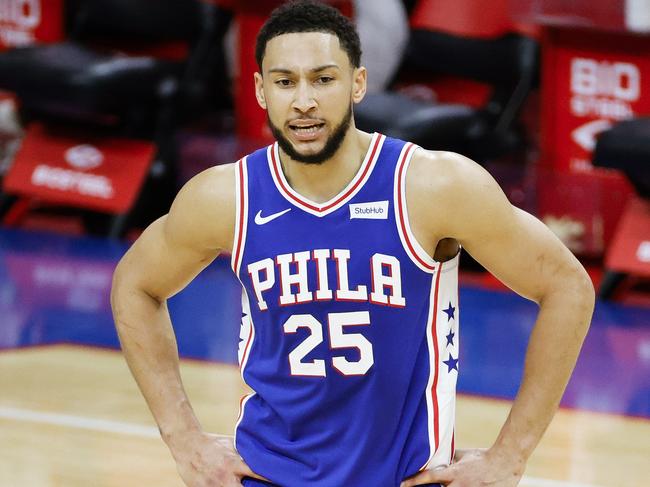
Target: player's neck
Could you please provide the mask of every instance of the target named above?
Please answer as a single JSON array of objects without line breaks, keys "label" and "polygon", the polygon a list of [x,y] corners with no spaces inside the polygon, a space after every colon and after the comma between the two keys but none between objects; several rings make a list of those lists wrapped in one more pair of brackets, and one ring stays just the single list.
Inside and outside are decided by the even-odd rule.
[{"label": "player's neck", "polygon": [[356,175],[370,146],[372,135],[361,131],[351,126],[339,149],[334,156],[321,164],[305,164],[292,159],[280,149],[281,165],[285,176],[291,187],[297,192],[306,198],[317,203],[326,202],[341,192]]}]

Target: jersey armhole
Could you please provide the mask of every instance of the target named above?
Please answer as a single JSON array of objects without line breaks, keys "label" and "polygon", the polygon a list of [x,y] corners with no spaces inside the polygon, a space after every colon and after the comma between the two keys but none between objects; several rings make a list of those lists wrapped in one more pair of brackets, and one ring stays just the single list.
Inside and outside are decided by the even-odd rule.
[{"label": "jersey armhole", "polygon": [[[408,168],[414,154],[420,147],[411,143],[406,143],[402,149],[395,169],[394,186],[394,197],[395,219],[400,239],[403,247],[406,253],[415,265],[425,272],[430,273],[434,273],[438,271],[441,263],[435,260],[428,254],[417,240],[411,229],[408,213],[406,197],[406,176]],[[460,252],[460,247],[459,252],[452,258],[444,262],[444,272],[457,268]]]},{"label": "jersey armhole", "polygon": [[233,241],[231,259],[231,267],[236,276],[239,277],[239,273],[246,240],[248,217],[248,186],[247,163],[246,157],[236,162],[235,175],[235,196],[236,202],[234,238]]}]

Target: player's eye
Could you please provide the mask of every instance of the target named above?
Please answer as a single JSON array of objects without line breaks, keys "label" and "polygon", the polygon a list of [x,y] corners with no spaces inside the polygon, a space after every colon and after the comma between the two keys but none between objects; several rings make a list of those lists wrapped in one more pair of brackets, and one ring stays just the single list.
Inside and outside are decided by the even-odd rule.
[{"label": "player's eye", "polygon": [[327,84],[333,81],[334,79],[333,77],[329,76],[321,76],[316,80],[321,84]]},{"label": "player's eye", "polygon": [[291,80],[287,79],[280,79],[275,81],[275,84],[280,86],[283,87],[288,87],[293,85],[293,83]]}]

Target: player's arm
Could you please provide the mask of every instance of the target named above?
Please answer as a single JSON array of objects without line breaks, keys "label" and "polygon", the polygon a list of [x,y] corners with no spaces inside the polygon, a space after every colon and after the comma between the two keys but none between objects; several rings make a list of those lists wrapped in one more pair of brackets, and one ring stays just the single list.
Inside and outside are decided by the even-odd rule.
[{"label": "player's arm", "polygon": [[547,227],[531,215],[511,205],[496,182],[482,167],[457,154],[419,150],[416,154],[407,175],[407,201],[411,220],[417,237],[431,250],[442,237],[453,237],[483,266],[514,291],[539,304],[539,312],[528,346],[523,380],[507,420],[493,446],[486,451],[473,451],[450,467],[440,471],[426,472],[418,481],[442,482],[448,485],[481,485],[484,480],[495,486],[515,486],[523,474],[526,462],[552,419],[576,362],[583,341],[589,326],[594,305],[594,291],[590,278],[575,257]]},{"label": "player's arm", "polygon": [[[195,481],[208,473],[213,477],[212,483],[227,470],[244,475],[252,474],[227,442],[203,432],[184,390],[179,371],[179,360],[176,341],[167,307],[166,300],[182,289],[223,250],[229,251],[233,237],[235,213],[234,178],[234,165],[228,165],[207,170],[194,178],[180,191],[168,214],[150,225],[120,261],[114,275],[111,300],[115,322],[124,355],[131,371],[177,463],[179,472],[188,485],[200,485]],[[224,485],[240,485],[231,473]]]}]

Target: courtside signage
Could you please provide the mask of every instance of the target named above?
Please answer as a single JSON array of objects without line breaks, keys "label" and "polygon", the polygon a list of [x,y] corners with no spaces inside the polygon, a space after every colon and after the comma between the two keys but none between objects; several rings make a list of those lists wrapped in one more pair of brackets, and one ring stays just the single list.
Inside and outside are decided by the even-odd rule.
[{"label": "courtside signage", "polygon": [[60,130],[54,132],[42,125],[35,123],[27,127],[25,137],[2,186],[4,191],[34,198],[47,202],[91,209],[117,214],[126,212],[132,205],[139,191],[154,154],[154,147],[151,142],[118,138],[85,137]]},{"label": "courtside signage", "polygon": [[388,219],[388,213],[389,201],[378,201],[374,202],[351,204],[349,205],[350,211],[350,219]]},{"label": "courtside signage", "polygon": [[47,43],[62,40],[64,36],[63,23],[63,0],[0,0],[0,51],[7,48],[30,45],[37,43]]}]

